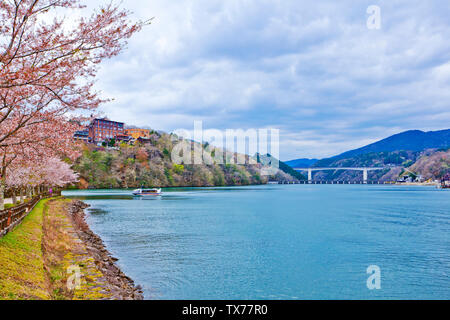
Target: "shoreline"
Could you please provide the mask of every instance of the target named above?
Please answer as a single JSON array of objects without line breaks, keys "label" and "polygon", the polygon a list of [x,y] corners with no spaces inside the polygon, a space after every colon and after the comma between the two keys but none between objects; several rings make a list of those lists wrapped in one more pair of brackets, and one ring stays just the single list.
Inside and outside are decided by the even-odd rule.
[{"label": "shoreline", "polygon": [[[188,189],[194,189],[217,188],[244,187],[270,186],[279,185],[341,185],[345,186],[350,185],[360,185],[367,186],[371,185],[386,186],[426,186],[430,187],[433,186],[439,188],[440,184],[438,183],[419,183],[415,182],[407,183],[366,183],[368,184],[360,183],[308,183],[297,183],[293,184],[274,183],[260,184],[238,185],[212,186],[180,186],[172,187],[174,186],[166,187],[158,187],[156,188],[173,189],[183,188]],[[63,190],[63,192],[80,191],[89,191],[110,190],[115,191],[134,190],[135,188],[80,188],[75,189],[69,189]]]},{"label": "shoreline", "polygon": [[438,183],[429,183],[411,182],[407,182],[403,183],[394,183],[389,185],[402,186],[429,186],[429,187],[433,186],[437,188],[441,185]]},{"label": "shoreline", "polygon": [[[159,185],[148,187],[151,188],[162,188],[166,189],[181,188],[214,188],[219,187],[217,188],[228,187],[236,187],[257,186],[261,186],[270,184],[268,183],[258,183],[256,184],[241,184],[219,185],[214,185],[194,186],[190,185],[170,186],[159,186]],[[77,191],[82,190],[86,191],[91,190],[133,190],[141,188],[141,186],[137,186],[139,187],[117,188],[101,188],[93,187],[83,188],[67,189],[62,191]]]},{"label": "shoreline", "polygon": [[106,248],[102,239],[91,230],[85,219],[86,215],[84,211],[89,205],[79,200],[73,200],[68,207],[68,214],[71,218],[73,225],[78,236],[84,243],[89,254],[95,261],[95,265],[105,278],[108,285],[108,288],[112,293],[111,299],[118,300],[142,300],[144,299],[142,287],[138,285],[119,268],[116,263],[118,259],[112,256],[110,252]]},{"label": "shoreline", "polygon": [[88,205],[78,200],[73,200],[62,197],[56,197],[40,200],[21,222],[0,239],[0,300],[144,300],[142,288],[136,285],[132,279],[123,273],[116,263],[118,259],[114,258],[106,248],[101,238],[92,231],[85,220],[85,214],[84,210]]}]

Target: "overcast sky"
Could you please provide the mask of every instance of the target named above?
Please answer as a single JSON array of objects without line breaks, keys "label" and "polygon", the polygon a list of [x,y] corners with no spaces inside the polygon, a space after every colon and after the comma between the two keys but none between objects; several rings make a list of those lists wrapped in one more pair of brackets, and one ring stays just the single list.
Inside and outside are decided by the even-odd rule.
[{"label": "overcast sky", "polygon": [[[102,111],[112,119],[171,132],[180,128],[193,129],[193,120],[202,120],[205,128],[227,129],[279,128],[281,136],[281,160],[305,157],[327,157],[370,143],[395,133],[410,129],[433,130],[450,128],[450,6],[448,1],[392,1],[315,1],[283,0],[124,0],[122,6],[134,12],[133,19],[155,18],[154,23],[132,39],[123,54],[103,64],[97,86],[105,95],[116,100],[102,107]],[[378,5],[381,10],[381,29],[368,29],[366,22],[369,16],[366,11],[369,5]]]}]

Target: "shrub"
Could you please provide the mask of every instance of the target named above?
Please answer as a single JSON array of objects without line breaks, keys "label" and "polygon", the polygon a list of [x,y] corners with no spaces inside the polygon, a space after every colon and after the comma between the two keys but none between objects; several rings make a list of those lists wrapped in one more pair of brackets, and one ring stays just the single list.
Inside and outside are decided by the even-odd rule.
[{"label": "shrub", "polygon": [[169,169],[165,168],[164,171],[164,173],[170,185],[173,185],[174,181],[173,177]]},{"label": "shrub", "polygon": [[170,154],[169,150],[166,148],[164,148],[163,153],[165,156],[169,156]]},{"label": "shrub", "polygon": [[184,165],[182,165],[174,164],[173,166],[173,170],[176,174],[181,175],[184,173]]}]

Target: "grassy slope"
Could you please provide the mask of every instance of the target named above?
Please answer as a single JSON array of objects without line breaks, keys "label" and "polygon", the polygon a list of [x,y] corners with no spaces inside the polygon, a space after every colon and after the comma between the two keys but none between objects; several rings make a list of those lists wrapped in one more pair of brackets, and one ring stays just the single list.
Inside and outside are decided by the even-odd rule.
[{"label": "grassy slope", "polygon": [[[0,300],[45,300],[49,299],[58,300],[64,299],[87,300],[107,299],[111,296],[102,274],[96,267],[95,262],[87,253],[84,245],[78,238],[69,219],[66,214],[66,206],[69,200],[53,200],[42,200],[17,228],[0,240]],[[79,266],[82,275],[81,286],[70,292],[66,289],[66,285],[69,275],[67,271],[70,266]]]},{"label": "grassy slope", "polygon": [[[56,300],[97,300],[108,299],[110,296],[109,290],[102,273],[97,268],[94,260],[87,252],[85,246],[78,237],[74,228],[67,214],[67,206],[71,200],[64,199],[48,202],[48,207],[44,214],[43,242],[44,256],[44,266],[48,273],[51,295],[51,299]],[[68,272],[70,266],[79,268],[82,277],[80,285],[81,286],[70,292],[67,287],[67,282],[70,275]]]},{"label": "grassy slope", "polygon": [[50,299],[47,289],[47,285],[43,262],[42,252],[41,248],[42,242],[42,227],[44,206],[48,200],[42,200],[34,209],[14,231],[8,234],[0,240],[0,299]]}]

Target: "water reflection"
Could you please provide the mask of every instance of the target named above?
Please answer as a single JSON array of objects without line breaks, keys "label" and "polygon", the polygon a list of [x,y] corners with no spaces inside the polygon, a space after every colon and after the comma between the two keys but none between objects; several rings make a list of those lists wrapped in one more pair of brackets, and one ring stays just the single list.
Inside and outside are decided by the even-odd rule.
[{"label": "water reflection", "polygon": [[71,199],[88,200],[132,200],[135,198],[131,195],[132,196],[122,195],[63,195],[67,198]]},{"label": "water reflection", "polygon": [[89,208],[88,210],[90,214],[95,215],[107,215],[108,213],[108,211],[98,208]]},{"label": "water reflection", "polygon": [[[132,193],[133,189],[97,190],[72,190],[63,192],[63,196],[70,199],[88,200],[127,200],[144,201],[148,200],[152,201],[157,200],[183,200],[190,199],[190,196],[198,196],[202,194],[207,195],[212,192],[222,191],[223,192],[238,191],[239,188],[223,187],[214,187],[209,188],[167,188],[163,190],[163,194],[160,196],[142,197],[134,196]],[[254,190],[250,188],[246,190]]]}]

